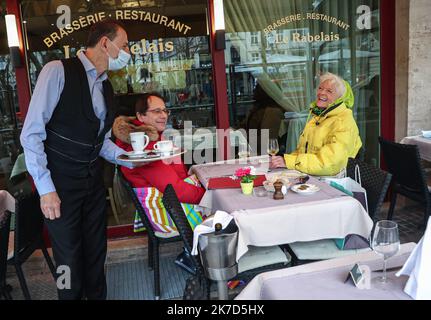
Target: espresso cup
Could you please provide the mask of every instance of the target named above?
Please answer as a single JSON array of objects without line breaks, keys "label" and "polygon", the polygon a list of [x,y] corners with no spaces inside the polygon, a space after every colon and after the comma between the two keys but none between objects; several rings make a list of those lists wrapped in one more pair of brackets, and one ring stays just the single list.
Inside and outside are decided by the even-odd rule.
[{"label": "espresso cup", "polygon": [[134,132],[130,133],[130,138],[132,147],[135,152],[142,152],[147,146],[150,140],[148,136],[143,132]]},{"label": "espresso cup", "polygon": [[158,141],[154,146],[154,150],[160,151],[160,152],[164,153],[168,153],[172,151],[173,149],[173,142],[169,140]]}]

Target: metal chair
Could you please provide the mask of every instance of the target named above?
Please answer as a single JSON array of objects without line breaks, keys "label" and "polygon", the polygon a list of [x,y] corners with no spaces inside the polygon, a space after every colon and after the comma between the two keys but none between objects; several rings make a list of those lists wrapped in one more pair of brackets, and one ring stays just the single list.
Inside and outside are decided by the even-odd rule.
[{"label": "metal chair", "polygon": [[174,242],[181,241],[181,238],[177,235],[170,237],[162,237],[159,233],[154,231],[148,218],[131,184],[127,180],[124,176],[120,169],[117,170],[118,177],[121,182],[125,188],[133,203],[135,207],[138,212],[142,222],[147,232],[148,238],[148,254],[149,268],[154,270],[154,291],[155,299],[158,300],[160,299],[160,280],[159,257],[159,247],[161,244],[170,243]]},{"label": "metal chair", "polygon": [[1,191],[2,200],[5,204],[7,200],[13,200],[10,204],[11,207],[7,208],[5,212],[0,212],[0,298],[2,297],[7,300],[12,300],[12,297],[10,293],[12,289],[12,287],[6,283],[7,261],[8,252],[9,236],[10,229],[11,213],[15,211],[15,202],[12,196],[5,191]]},{"label": "metal chair", "polygon": [[[248,257],[244,256],[239,260],[239,267],[240,273],[234,278],[239,278],[248,280],[260,273],[285,267],[289,264],[289,259],[284,251],[278,246],[260,248],[256,247],[250,251]],[[162,201],[166,209],[169,213],[177,228],[184,243],[184,247],[190,252],[192,252],[193,244],[193,231],[187,219],[173,186],[169,183],[164,192]],[[198,256],[191,256],[196,267],[196,276],[188,280],[185,289],[185,297],[192,299],[209,299],[210,281],[206,278],[204,269]],[[200,290],[203,294],[197,296],[193,294],[193,282],[199,285]],[[258,262],[259,267],[254,267],[259,257],[263,258]],[[275,257],[270,259],[264,260],[269,257]],[[241,266],[242,259],[244,262]]]},{"label": "metal chair", "polygon": [[22,268],[22,264],[39,248],[42,252],[55,281],[56,278],[56,270],[45,245],[43,237],[43,227],[44,225],[43,214],[40,207],[40,199],[38,193],[32,193],[30,194],[20,194],[16,199],[15,221],[14,230],[14,247],[13,256],[8,260],[9,264],[14,265],[25,299],[30,300],[31,298]]},{"label": "metal chair", "polygon": [[[365,189],[367,194],[368,212],[371,219],[375,221],[379,214],[390,184],[392,175],[378,168],[368,164],[358,159],[349,158],[346,170],[347,176],[353,179],[355,178],[355,167],[359,166],[361,178],[361,186]],[[287,245],[287,248],[292,257],[294,265],[306,263],[314,261],[334,258],[357,253],[368,249],[360,249],[340,250],[336,245],[333,239],[325,239],[321,240],[306,242],[298,242]]]},{"label": "metal chair", "polygon": [[428,218],[431,214],[431,193],[426,181],[426,176],[421,161],[419,150],[417,146],[392,142],[379,137],[379,141],[384,158],[386,164],[389,172],[393,175],[393,180],[392,189],[390,200],[390,206],[387,219],[392,221],[398,193],[424,205],[424,221],[422,227],[426,226]]},{"label": "metal chair", "polygon": [[120,225],[120,221],[118,216],[118,212],[120,212],[120,209],[117,202],[115,197],[113,188],[114,183],[113,183],[115,172],[115,165],[112,164],[106,161],[104,161],[104,185],[108,192],[106,199],[109,200],[110,206],[115,220],[117,225]]}]

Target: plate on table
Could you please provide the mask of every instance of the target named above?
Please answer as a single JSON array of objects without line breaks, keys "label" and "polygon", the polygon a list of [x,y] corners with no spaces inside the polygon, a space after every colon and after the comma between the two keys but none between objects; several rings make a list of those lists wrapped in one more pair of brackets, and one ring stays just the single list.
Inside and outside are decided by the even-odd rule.
[{"label": "plate on table", "polygon": [[314,194],[320,190],[321,189],[317,186],[313,184],[297,184],[293,186],[292,185],[291,190],[299,194],[304,195],[310,195]]},{"label": "plate on table", "polygon": [[[265,180],[267,181],[263,181],[263,184],[262,182],[264,189],[268,192],[275,192],[274,186],[274,182],[276,181]],[[284,190],[288,191],[291,187],[292,183],[288,181],[286,183],[286,180],[280,179],[283,184],[283,185],[286,189]]]}]

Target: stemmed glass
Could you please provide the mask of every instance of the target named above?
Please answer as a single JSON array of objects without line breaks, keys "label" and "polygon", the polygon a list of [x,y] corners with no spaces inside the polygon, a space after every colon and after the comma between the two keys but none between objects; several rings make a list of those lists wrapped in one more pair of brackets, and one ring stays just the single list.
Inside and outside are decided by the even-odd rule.
[{"label": "stemmed glass", "polygon": [[[279,152],[279,147],[278,140],[276,139],[269,139],[268,148],[267,147],[267,152],[270,156],[270,164],[272,160],[273,155],[274,156],[278,154],[277,153]],[[270,172],[273,170],[269,169],[268,168],[268,172]]]},{"label": "stemmed glass", "polygon": [[238,156],[240,158],[247,158],[251,156],[251,149],[250,145],[246,142],[241,142],[239,143]]},{"label": "stemmed glass", "polygon": [[388,282],[386,271],[386,265],[387,259],[393,256],[398,252],[400,247],[400,243],[398,227],[397,223],[387,220],[377,221],[374,232],[372,242],[372,249],[378,254],[383,256],[383,275],[372,280],[375,282],[384,284]]},{"label": "stemmed glass", "polygon": [[279,148],[278,141],[277,139],[270,139],[269,142],[267,152],[269,155],[274,156],[279,152]]}]

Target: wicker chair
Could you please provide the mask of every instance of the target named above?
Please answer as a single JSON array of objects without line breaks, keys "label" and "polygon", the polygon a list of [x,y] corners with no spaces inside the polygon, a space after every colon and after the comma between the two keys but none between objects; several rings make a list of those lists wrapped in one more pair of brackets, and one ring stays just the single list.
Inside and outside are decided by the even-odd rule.
[{"label": "wicker chair", "polygon": [[347,176],[355,180],[355,169],[357,165],[359,167],[361,178],[361,185],[367,192],[368,214],[375,223],[378,218],[391,181],[392,175],[389,173],[364,162],[358,159],[349,158],[347,168]]},{"label": "wicker chair", "polygon": [[148,254],[149,268],[154,271],[154,292],[155,300],[160,300],[160,279],[159,256],[159,246],[166,243],[170,243],[174,242],[181,241],[180,237],[177,233],[169,237],[164,237],[159,233],[154,231],[148,218],[132,186],[126,179],[119,168],[117,172],[119,179],[127,191],[128,194],[132,200],[135,207],[138,212],[142,222],[147,232],[148,238]]},{"label": "wicker chair", "polygon": [[[367,191],[368,214],[374,222],[377,219],[389,187],[392,175],[380,169],[366,163],[358,159],[349,158],[347,168],[347,176],[353,179],[355,178],[355,167],[359,166],[361,178],[361,185]],[[288,245],[288,250],[292,257],[294,265],[306,263],[319,260],[329,259],[352,254],[370,249],[362,249],[340,250],[332,239],[325,239],[316,241],[304,242],[297,242]]]},{"label": "wicker chair", "polygon": [[393,175],[393,182],[390,203],[390,207],[387,219],[392,221],[398,193],[425,206],[423,227],[426,226],[428,218],[431,214],[431,196],[429,187],[427,186],[426,177],[422,165],[418,147],[415,145],[402,144],[389,141],[379,137],[379,141],[384,158],[386,164],[389,172]]},{"label": "wicker chair", "polygon": [[[271,247],[263,247],[261,248],[255,247],[247,254],[239,260],[239,268],[240,272],[235,278],[249,280],[259,273],[285,267],[289,264],[289,259],[280,247],[275,246]],[[186,249],[192,252],[193,244],[193,231],[180,204],[173,186],[169,184],[165,189],[162,201],[176,225],[183,241]],[[186,285],[184,299],[209,299],[210,281],[206,278],[204,269],[198,256],[191,256],[196,266],[197,274],[195,277],[188,280]],[[202,294],[196,296],[193,292],[196,288],[196,284]],[[260,267],[254,267],[257,260],[261,260],[256,264]]]}]

